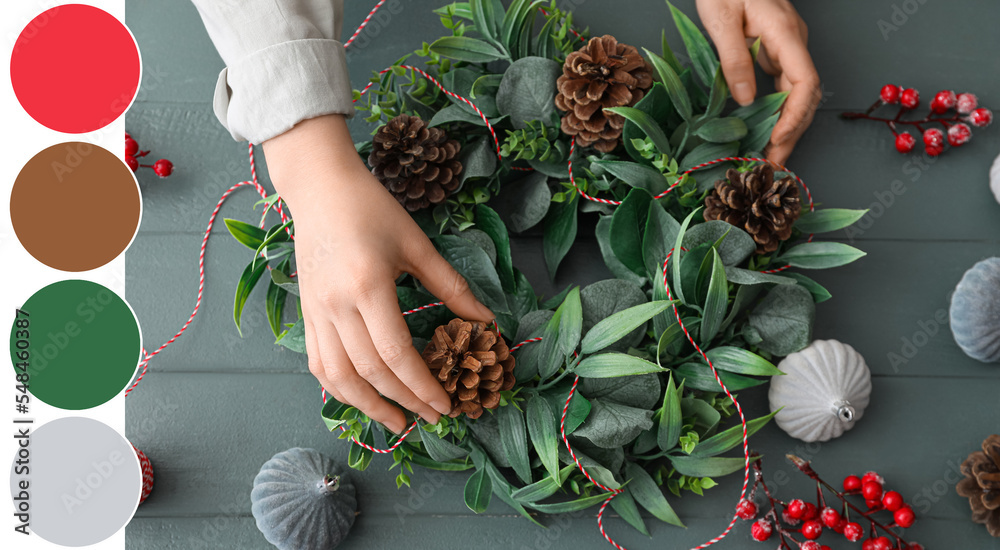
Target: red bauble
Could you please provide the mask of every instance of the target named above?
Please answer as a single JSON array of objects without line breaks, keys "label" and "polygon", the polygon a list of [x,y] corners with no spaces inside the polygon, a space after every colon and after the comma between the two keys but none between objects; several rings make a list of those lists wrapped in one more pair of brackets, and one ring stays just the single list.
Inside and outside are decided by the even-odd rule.
[{"label": "red bauble", "polygon": [[154,172],[160,177],[163,178],[167,177],[171,175],[173,171],[173,164],[168,160],[164,159],[160,159],[154,163],[153,168]]}]

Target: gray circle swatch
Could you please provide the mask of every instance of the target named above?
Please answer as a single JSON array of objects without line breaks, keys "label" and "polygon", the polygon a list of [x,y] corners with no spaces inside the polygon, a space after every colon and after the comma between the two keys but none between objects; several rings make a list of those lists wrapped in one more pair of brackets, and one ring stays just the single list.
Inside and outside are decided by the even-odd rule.
[{"label": "gray circle swatch", "polygon": [[11,467],[10,485],[15,513],[15,524],[24,523],[17,516],[19,512],[27,511],[31,532],[52,543],[73,547],[87,546],[107,539],[128,523],[138,506],[142,483],[139,461],[130,443],[116,431],[102,422],[82,417],[66,417],[49,422],[29,432],[30,445],[19,447]]}]

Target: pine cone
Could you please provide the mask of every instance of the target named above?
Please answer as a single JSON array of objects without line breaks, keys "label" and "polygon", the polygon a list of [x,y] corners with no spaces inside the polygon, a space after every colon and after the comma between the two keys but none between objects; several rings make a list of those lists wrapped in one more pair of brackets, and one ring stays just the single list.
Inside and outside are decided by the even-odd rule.
[{"label": "pine cone", "polygon": [[463,166],[456,157],[461,147],[457,141],[449,139],[443,130],[437,127],[428,128],[425,122],[418,117],[403,114],[396,117],[380,128],[373,139],[373,148],[367,160],[373,174],[407,210],[412,212],[441,202],[459,186]]},{"label": "pine cone", "polygon": [[621,115],[603,112],[604,108],[635,105],[652,85],[651,67],[633,46],[621,44],[611,35],[593,38],[584,46],[568,55],[564,63],[563,74],[557,80],[558,93],[555,98],[556,108],[568,112],[562,117],[561,128],[564,133],[575,137],[581,146],[593,146],[600,152],[611,152],[619,142],[625,120]]},{"label": "pine cone", "polygon": [[747,231],[757,244],[757,254],[774,252],[780,243],[790,237],[793,225],[800,215],[800,205],[799,190],[793,177],[787,175],[779,180],[774,181],[774,168],[769,164],[761,164],[751,171],[742,173],[734,169],[729,169],[726,174],[727,179],[715,181],[714,192],[705,197],[704,220],[721,220]]},{"label": "pine cone", "polygon": [[992,537],[1000,537],[1000,435],[993,434],[982,443],[982,451],[977,451],[969,455],[961,466],[961,471],[966,477],[957,484],[956,491],[960,496],[969,498],[973,522],[984,524]]},{"label": "pine cone", "polygon": [[422,357],[451,397],[452,401],[451,418],[464,413],[471,419],[479,418],[485,409],[495,409],[499,404],[501,391],[509,390],[514,386],[515,380],[513,375],[514,359],[509,351],[505,340],[487,328],[486,323],[476,321],[472,322],[456,318],[446,325],[437,327],[431,341],[423,351]]}]

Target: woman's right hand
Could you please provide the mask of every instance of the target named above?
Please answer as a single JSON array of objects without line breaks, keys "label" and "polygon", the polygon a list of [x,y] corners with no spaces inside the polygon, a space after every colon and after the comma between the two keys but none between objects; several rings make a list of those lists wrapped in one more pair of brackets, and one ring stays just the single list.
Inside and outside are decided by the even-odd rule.
[{"label": "woman's right hand", "polygon": [[295,254],[310,371],[336,400],[356,407],[397,434],[406,428],[405,414],[388,399],[434,423],[451,409],[451,400],[413,346],[411,336],[399,308],[394,281],[404,272],[411,274],[460,318],[490,322],[494,314],[474,297],[465,281],[439,253],[406,211],[369,172],[355,150],[343,116],[329,115],[307,120],[264,144],[269,172],[279,194],[292,210],[295,221]]}]

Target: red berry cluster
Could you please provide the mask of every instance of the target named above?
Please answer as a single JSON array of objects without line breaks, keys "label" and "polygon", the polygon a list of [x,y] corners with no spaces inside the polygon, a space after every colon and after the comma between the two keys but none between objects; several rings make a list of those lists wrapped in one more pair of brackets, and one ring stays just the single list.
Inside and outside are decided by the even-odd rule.
[{"label": "red berry cluster", "polygon": [[[951,147],[958,147],[968,142],[972,136],[972,131],[968,124],[981,128],[988,126],[992,121],[992,112],[987,108],[978,106],[978,99],[973,93],[964,93],[958,94],[950,90],[943,90],[937,93],[930,102],[930,111],[925,118],[917,120],[902,120],[903,114],[918,107],[920,102],[919,92],[912,88],[904,88],[889,83],[880,90],[880,98],[864,113],[842,113],[842,117],[849,120],[864,119],[879,121],[886,123],[895,136],[895,148],[901,153],[910,153],[918,141],[909,131],[898,131],[897,125],[910,125],[920,132],[926,154],[930,156],[939,156],[944,150],[945,139]],[[893,119],[871,116],[878,107],[891,104],[900,104],[900,109]],[[924,125],[935,123],[942,125],[944,130],[934,127],[924,129]],[[953,115],[947,116],[950,110],[956,111]]]},{"label": "red berry cluster", "polygon": [[[764,542],[777,532],[780,542],[779,549],[791,550],[796,546],[801,550],[830,550],[830,547],[816,542],[826,530],[842,535],[850,542],[862,542],[861,550],[924,550],[922,545],[905,541],[893,528],[908,528],[914,524],[915,516],[911,506],[906,503],[898,491],[884,491],[885,480],[875,472],[869,472],[860,477],[851,474],[844,479],[841,492],[821,479],[808,462],[792,455],[787,456],[799,470],[817,482],[817,494],[815,503],[800,499],[785,502],[774,498],[763,479],[763,472],[760,460],[755,461],[755,481],[747,499],[741,500],[736,507],[736,515],[743,520],[755,520],[751,527],[751,535],[754,540]],[[762,489],[771,507],[767,513],[758,518],[758,507],[754,501],[758,488]],[[851,495],[859,495],[865,499],[868,510],[864,510],[847,499]],[[878,521],[874,516],[881,511],[891,512],[893,521],[887,524]],[[840,501],[828,506],[824,489]],[[862,523],[868,524],[867,536]],[[805,540],[797,540],[796,534]]]},{"label": "red berry cluster", "polygon": [[130,134],[125,133],[125,160],[134,173],[141,167],[148,168],[152,168],[156,175],[162,178],[170,176],[173,171],[173,164],[170,160],[162,159],[158,160],[151,165],[145,164],[140,164],[138,159],[146,157],[151,151],[140,151],[138,143]]}]

